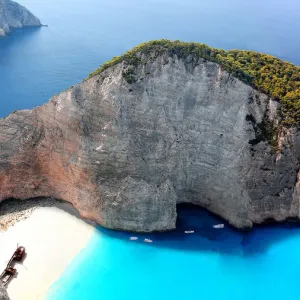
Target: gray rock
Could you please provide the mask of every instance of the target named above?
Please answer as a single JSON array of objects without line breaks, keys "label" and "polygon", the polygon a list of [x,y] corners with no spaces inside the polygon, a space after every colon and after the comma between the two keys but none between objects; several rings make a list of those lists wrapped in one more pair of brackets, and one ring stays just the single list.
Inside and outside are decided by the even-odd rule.
[{"label": "gray rock", "polygon": [[0,0],[0,36],[3,36],[10,32],[12,28],[32,27],[41,26],[40,20],[32,14],[29,10],[17,3],[13,1],[9,0]]},{"label": "gray rock", "polygon": [[9,300],[9,298],[5,288],[2,286],[1,281],[0,284],[0,300]]},{"label": "gray rock", "polygon": [[110,228],[137,231],[169,230],[175,228],[176,216],[176,204],[185,202],[199,205],[219,215],[238,228],[247,228],[270,219],[281,221],[291,217],[299,219],[299,199],[300,191],[298,178],[300,149],[298,131],[283,128],[277,145],[279,150],[274,153],[266,140],[262,138],[259,129],[263,121],[277,122],[279,104],[224,71],[216,63],[190,58],[185,60],[163,54],[133,69],[134,79],[130,85],[124,78],[125,64],[120,63],[98,75],[54,97],[46,104],[31,110],[17,112],[0,121],[0,200],[11,198],[23,199],[46,196],[62,199],[72,203],[82,215]]}]

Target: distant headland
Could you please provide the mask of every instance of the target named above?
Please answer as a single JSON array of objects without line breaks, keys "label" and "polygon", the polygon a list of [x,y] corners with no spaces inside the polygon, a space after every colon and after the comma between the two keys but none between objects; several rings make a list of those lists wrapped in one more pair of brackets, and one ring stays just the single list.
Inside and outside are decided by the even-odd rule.
[{"label": "distant headland", "polygon": [[6,35],[11,32],[11,30],[15,28],[30,27],[38,27],[42,25],[39,19],[31,13],[28,9],[21,5],[13,1],[9,0],[0,0],[0,37]]}]

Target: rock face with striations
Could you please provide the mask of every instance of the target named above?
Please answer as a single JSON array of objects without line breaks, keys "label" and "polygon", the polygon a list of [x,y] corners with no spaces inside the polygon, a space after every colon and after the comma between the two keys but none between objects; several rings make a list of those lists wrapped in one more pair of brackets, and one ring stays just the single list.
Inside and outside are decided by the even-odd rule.
[{"label": "rock face with striations", "polygon": [[176,204],[185,202],[199,205],[221,216],[238,228],[247,228],[270,219],[280,221],[290,218],[299,218],[299,166],[300,146],[299,131],[287,128],[278,139],[279,151],[273,152],[267,141],[258,140],[258,126],[265,120],[277,122],[279,104],[266,95],[245,84],[222,69],[218,64],[190,56],[183,59],[174,54],[164,53],[158,55],[152,54],[150,60],[140,55],[147,62],[136,65],[132,71],[123,61],[54,97],[46,104],[31,110],[18,111],[0,121],[0,200],[12,198],[24,199],[44,196],[57,198],[71,202],[83,217],[92,219],[109,228],[137,231],[169,230],[175,228],[176,218]]},{"label": "rock face with striations", "polygon": [[41,26],[40,20],[32,14],[29,10],[17,3],[13,1],[9,0],[0,0],[0,36],[4,36],[8,33],[14,28],[31,27],[36,27]]}]

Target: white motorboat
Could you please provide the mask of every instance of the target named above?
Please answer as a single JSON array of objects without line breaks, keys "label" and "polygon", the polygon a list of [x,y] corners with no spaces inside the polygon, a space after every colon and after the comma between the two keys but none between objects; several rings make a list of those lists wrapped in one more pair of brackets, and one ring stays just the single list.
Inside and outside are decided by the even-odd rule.
[{"label": "white motorboat", "polygon": [[216,224],[218,225],[213,225],[213,228],[219,229],[224,228],[224,224]]},{"label": "white motorboat", "polygon": [[138,240],[138,237],[130,237],[129,239],[132,241]]},{"label": "white motorboat", "polygon": [[148,243],[152,243],[153,241],[150,239],[144,239],[144,242]]},{"label": "white motorboat", "polygon": [[196,232],[193,230],[188,230],[190,231],[185,231],[185,234],[192,234]]}]

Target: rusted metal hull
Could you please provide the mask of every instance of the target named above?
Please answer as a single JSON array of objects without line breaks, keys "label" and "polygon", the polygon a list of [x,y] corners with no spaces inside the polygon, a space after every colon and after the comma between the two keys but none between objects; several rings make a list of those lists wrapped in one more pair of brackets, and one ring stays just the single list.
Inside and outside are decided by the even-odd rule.
[{"label": "rusted metal hull", "polygon": [[6,287],[8,284],[16,274],[17,272],[18,271],[14,268],[15,262],[20,262],[24,259],[25,255],[25,248],[23,247],[18,247],[12,256],[7,265],[7,266],[3,272],[0,276],[0,280],[2,284]]}]

